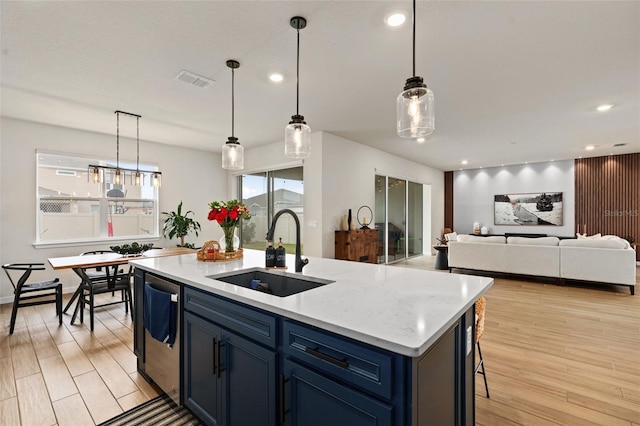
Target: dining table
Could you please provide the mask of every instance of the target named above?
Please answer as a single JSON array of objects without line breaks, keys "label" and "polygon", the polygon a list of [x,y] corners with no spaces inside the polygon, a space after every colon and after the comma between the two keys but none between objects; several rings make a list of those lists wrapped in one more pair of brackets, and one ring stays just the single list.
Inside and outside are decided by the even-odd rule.
[{"label": "dining table", "polygon": [[130,270],[126,272],[120,267],[127,264],[130,260],[188,254],[196,253],[197,250],[183,247],[174,247],[176,248],[156,249],[147,250],[139,255],[125,255],[114,252],[108,252],[99,254],[81,255],[48,258],[48,261],[54,270],[71,269],[80,277],[81,281],[71,298],[63,310],[65,314],[75,301],[77,301],[71,321],[72,325],[75,321],[80,307],[79,298],[82,292],[83,284],[91,285],[91,279],[87,272],[89,269],[100,268],[104,268],[105,280],[108,284],[113,283],[118,279],[121,274],[129,274]]}]

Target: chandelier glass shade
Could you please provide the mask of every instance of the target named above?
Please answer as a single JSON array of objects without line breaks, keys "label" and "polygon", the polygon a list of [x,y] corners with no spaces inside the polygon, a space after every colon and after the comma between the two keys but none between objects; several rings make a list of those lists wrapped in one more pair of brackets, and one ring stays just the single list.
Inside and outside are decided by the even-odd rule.
[{"label": "chandelier glass shade", "polygon": [[291,117],[291,120],[285,128],[285,156],[289,158],[302,159],[309,157],[311,152],[311,131],[310,127],[304,120],[304,116],[299,114],[299,66],[300,38],[299,34],[300,30],[306,27],[306,19],[302,17],[297,16],[290,19],[290,24],[297,32],[297,59],[296,82],[296,114]]},{"label": "chandelier glass shade", "polygon": [[238,61],[234,60],[227,60],[226,65],[232,70],[232,127],[232,134],[222,148],[222,165],[223,169],[232,170],[240,170],[244,168],[244,148],[238,141],[234,134],[235,114],[234,115],[235,105],[234,87],[235,85],[235,69],[239,68],[240,65]]},{"label": "chandelier glass shade", "polygon": [[[162,173],[159,171],[140,170],[139,163],[139,120],[142,116],[118,110],[115,112],[117,119],[116,148],[116,166],[102,165],[98,165],[92,164],[88,166],[88,174],[89,178],[92,183],[100,183],[109,182],[116,185],[125,185],[129,181],[131,185],[142,186],[147,182],[153,186],[160,187],[162,180]],[[119,137],[120,129],[120,115],[122,114],[136,118],[136,146],[137,150],[136,169],[121,167],[119,159],[120,145]]]},{"label": "chandelier glass shade", "polygon": [[407,79],[403,91],[398,95],[396,103],[397,108],[397,133],[400,137],[407,138],[417,138],[429,136],[434,132],[435,128],[434,99],[434,94],[426,85],[422,77],[416,76],[415,68],[416,34],[416,0],[413,0],[413,76]]}]

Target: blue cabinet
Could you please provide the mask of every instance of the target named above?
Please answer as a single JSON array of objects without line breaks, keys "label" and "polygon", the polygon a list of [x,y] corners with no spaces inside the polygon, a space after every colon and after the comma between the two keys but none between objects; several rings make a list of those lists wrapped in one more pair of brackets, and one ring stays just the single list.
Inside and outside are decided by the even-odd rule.
[{"label": "blue cabinet", "polygon": [[[475,334],[473,306],[452,324],[424,354],[413,359],[315,327],[184,285],[182,295],[181,381],[183,402],[204,424],[225,426],[246,425],[256,426],[295,425],[360,425],[395,426],[433,424],[471,426],[475,423],[474,374],[474,345],[467,346],[467,337]],[[134,340],[139,370],[143,373],[145,350],[141,321],[136,315]],[[136,272],[135,291],[137,304],[142,302],[141,289],[144,284],[144,274]],[[133,313],[142,312],[138,306]]]},{"label": "blue cabinet", "polygon": [[[211,425],[230,425],[275,426],[277,419],[277,359],[275,350],[259,344],[215,322],[185,310],[184,315],[184,333],[185,339],[183,376],[184,404],[205,423]],[[234,308],[247,309],[222,299],[210,300],[221,307],[212,318],[223,312],[236,313]],[[185,309],[189,308],[188,300],[196,300],[200,297],[209,298],[213,296],[196,294],[190,289],[184,293],[190,293],[191,299],[186,295]],[[232,328],[243,330],[252,322],[251,315],[244,316],[244,322]],[[200,308],[199,313],[207,312]]]},{"label": "blue cabinet", "polygon": [[284,361],[284,378],[285,388],[283,405],[284,419],[284,424],[294,426],[360,425],[367,426],[394,425],[394,406],[354,390],[349,386],[330,379],[321,374],[303,366],[296,362],[288,359]]}]

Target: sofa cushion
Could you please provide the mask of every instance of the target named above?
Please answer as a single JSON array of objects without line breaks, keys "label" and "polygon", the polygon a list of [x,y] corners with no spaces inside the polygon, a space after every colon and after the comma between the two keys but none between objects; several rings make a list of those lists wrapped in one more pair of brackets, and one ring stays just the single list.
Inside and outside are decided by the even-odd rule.
[{"label": "sofa cushion", "polygon": [[589,236],[588,237],[586,233],[584,234],[576,233],[577,240],[578,239],[596,239],[596,240],[601,238],[601,233],[599,233]]},{"label": "sofa cushion", "polygon": [[559,238],[555,237],[527,238],[529,237],[507,237],[507,244],[532,245],[555,246],[559,246]]},{"label": "sofa cushion", "polygon": [[625,239],[619,237],[615,235],[605,235],[601,237],[601,240],[609,240],[618,241],[625,245],[625,248],[631,248],[630,242]]},{"label": "sofa cushion", "polygon": [[588,239],[568,239],[560,241],[559,245],[562,247],[572,247],[595,248],[618,249],[625,249],[626,245],[620,241],[601,239],[596,240]]},{"label": "sofa cushion", "polygon": [[507,243],[505,237],[501,236],[490,236],[486,237],[470,235],[458,235],[457,240],[458,242],[471,243],[482,243],[503,244]]}]

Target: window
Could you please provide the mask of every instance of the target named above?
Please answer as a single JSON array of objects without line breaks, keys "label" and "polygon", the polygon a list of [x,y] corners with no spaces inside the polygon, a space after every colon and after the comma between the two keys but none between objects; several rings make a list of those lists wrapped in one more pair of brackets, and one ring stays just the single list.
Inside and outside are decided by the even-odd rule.
[{"label": "window", "polygon": [[[241,231],[243,247],[261,250],[265,250],[266,244],[265,236],[275,214],[282,209],[289,209],[296,213],[301,223],[304,223],[303,190],[303,167],[292,168],[242,175],[240,179],[241,198],[250,211],[252,216],[250,220],[242,222],[242,227]],[[291,216],[285,214],[279,219],[274,235],[274,246],[276,246],[281,237],[287,253],[294,253],[296,237],[295,221]],[[300,239],[303,241],[303,234]]]},{"label": "window", "polygon": [[[38,151],[36,155],[37,169],[36,189],[38,210],[36,217],[36,244],[85,242],[130,239],[159,238],[158,213],[158,188],[148,185],[138,187],[127,181],[120,185],[112,184],[108,175],[105,183],[94,183],[89,180],[88,171],[88,164],[113,165],[110,161],[66,154]],[[154,165],[140,164],[140,170],[158,170]],[[131,165],[121,162],[120,167],[131,168]]]}]

